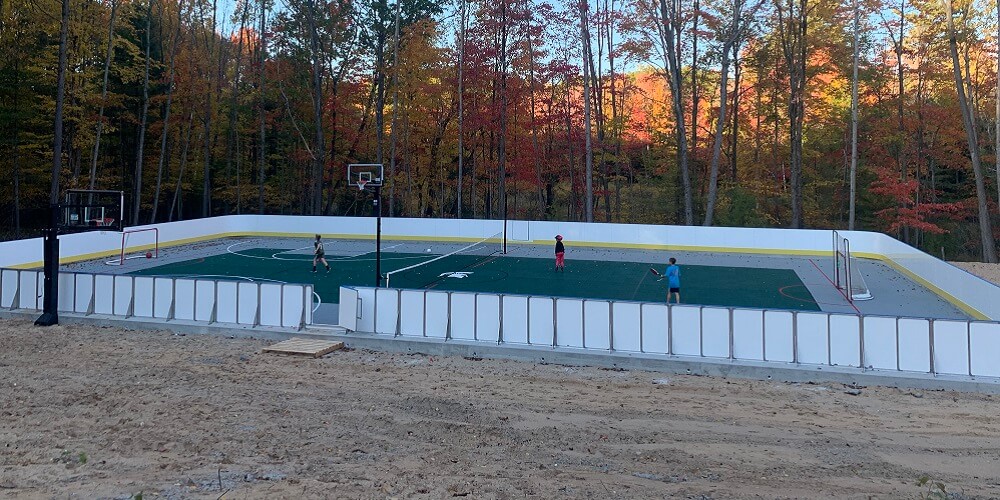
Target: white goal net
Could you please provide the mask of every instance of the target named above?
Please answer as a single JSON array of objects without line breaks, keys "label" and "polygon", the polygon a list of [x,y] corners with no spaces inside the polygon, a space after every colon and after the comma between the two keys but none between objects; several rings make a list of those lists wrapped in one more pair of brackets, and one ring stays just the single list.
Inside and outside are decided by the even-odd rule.
[{"label": "white goal net", "polygon": [[843,290],[849,301],[871,300],[873,296],[860,270],[857,261],[851,253],[849,239],[842,237],[838,231],[833,231],[833,247],[835,284],[838,289]]}]

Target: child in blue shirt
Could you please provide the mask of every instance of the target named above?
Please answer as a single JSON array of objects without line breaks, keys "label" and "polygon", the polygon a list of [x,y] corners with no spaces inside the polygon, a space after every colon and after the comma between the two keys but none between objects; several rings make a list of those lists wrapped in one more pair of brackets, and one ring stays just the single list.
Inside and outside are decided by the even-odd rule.
[{"label": "child in blue shirt", "polygon": [[676,299],[676,303],[680,304],[680,267],[676,263],[676,258],[670,258],[669,261],[670,264],[667,268],[664,274],[668,281],[667,303],[669,304],[672,293]]}]

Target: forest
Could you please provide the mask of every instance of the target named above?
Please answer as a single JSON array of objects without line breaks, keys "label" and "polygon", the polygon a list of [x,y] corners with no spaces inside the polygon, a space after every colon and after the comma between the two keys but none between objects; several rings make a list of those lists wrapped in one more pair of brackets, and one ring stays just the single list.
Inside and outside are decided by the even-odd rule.
[{"label": "forest", "polygon": [[0,229],[3,238],[34,237],[46,223],[46,208],[67,188],[125,191],[125,224],[134,225],[229,214],[371,215],[372,194],[348,186],[345,167],[352,162],[384,164],[383,215],[389,217],[498,218],[727,226],[859,229],[885,232],[938,257],[996,262],[1000,219],[1000,8],[973,0],[224,0],[0,0]]}]

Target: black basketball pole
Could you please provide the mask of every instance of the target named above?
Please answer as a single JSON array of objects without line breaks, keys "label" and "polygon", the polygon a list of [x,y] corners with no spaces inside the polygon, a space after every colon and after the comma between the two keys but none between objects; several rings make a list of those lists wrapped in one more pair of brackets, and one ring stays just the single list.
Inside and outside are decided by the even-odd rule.
[{"label": "black basketball pole", "polygon": [[375,270],[376,276],[376,288],[380,288],[382,285],[381,262],[381,192],[381,185],[375,186],[374,209],[377,221],[376,236],[376,266]]},{"label": "black basketball pole", "polygon": [[505,197],[503,204],[503,231],[502,252],[505,256],[507,253],[507,236],[508,214],[508,210],[506,198]]},{"label": "black basketball pole", "polygon": [[44,273],[43,292],[43,314],[35,321],[35,325],[42,326],[49,326],[58,324],[58,277],[59,255],[58,227],[59,205],[51,205],[48,229],[44,229],[43,252],[43,269]]}]

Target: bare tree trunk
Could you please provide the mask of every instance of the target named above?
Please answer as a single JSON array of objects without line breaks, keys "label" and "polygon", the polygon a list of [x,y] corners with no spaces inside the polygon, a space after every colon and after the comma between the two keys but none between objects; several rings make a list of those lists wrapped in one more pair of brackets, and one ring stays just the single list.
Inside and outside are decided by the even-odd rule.
[{"label": "bare tree trunk", "polygon": [[20,209],[20,189],[21,175],[19,149],[19,143],[18,130],[15,129],[13,140],[13,156],[12,160],[14,179],[14,190],[13,194],[14,200],[14,218],[15,238],[20,238],[21,232]]},{"label": "bare tree trunk", "polygon": [[[900,9],[900,28],[896,50],[897,64],[897,78],[898,88],[897,111],[897,130],[900,137],[900,142],[897,160],[899,166],[901,181],[905,183],[907,180],[907,173],[905,139],[906,135],[905,131],[903,111],[904,111],[904,95],[905,91],[904,82],[904,59],[903,61],[904,50],[905,10],[906,0],[901,0]],[[910,242],[908,226],[903,228],[904,241]]]},{"label": "bare tree trunk", "polygon": [[703,226],[709,226],[713,225],[714,212],[717,199],[719,170],[724,129],[726,124],[726,108],[728,100],[728,88],[729,54],[731,42],[727,40],[722,50],[719,115],[717,120],[710,169],[706,211]]},{"label": "bare tree trunk", "polygon": [[104,121],[104,115],[106,100],[110,66],[114,49],[114,28],[118,9],[121,4],[120,0],[112,1],[109,26],[108,31],[108,39],[103,74],[103,79],[101,95],[101,101],[95,135],[95,142],[92,154],[88,188],[91,190],[95,189],[98,157],[99,157],[100,145]]},{"label": "bare tree trunk", "polygon": [[742,67],[740,59],[740,50],[741,44],[738,42],[732,46],[732,58],[734,70],[734,86],[732,110],[731,114],[732,120],[731,125],[729,150],[730,168],[730,175],[733,183],[738,185],[737,167],[738,161],[737,150],[739,135],[739,115],[741,92],[741,85]]},{"label": "bare tree trunk", "polygon": [[698,45],[699,35],[698,31],[700,8],[700,0],[694,0],[692,11],[692,43],[691,66],[690,72],[691,76],[692,101],[691,112],[691,121],[692,135],[691,150],[697,154],[698,140],[699,97],[698,72]]},{"label": "bare tree trunk", "polygon": [[569,177],[570,179],[570,192],[567,217],[571,220],[577,220],[576,205],[576,183],[574,174],[575,170],[575,158],[573,144],[572,131],[570,93],[570,80],[567,75],[564,79],[565,94],[564,98],[565,102],[566,111],[564,115],[566,130],[567,156]]},{"label": "bare tree trunk", "polygon": [[458,103],[459,108],[458,113],[458,172],[456,202],[456,217],[462,219],[464,165],[464,76],[466,18],[467,20],[466,6],[467,0],[460,0],[460,26],[458,72]]},{"label": "bare tree trunk", "polygon": [[790,155],[791,207],[792,214],[791,228],[804,228],[804,219],[802,193],[803,184],[802,173],[802,149],[805,89],[806,43],[808,11],[808,0],[788,0],[787,6],[776,3],[779,20],[779,36],[788,73],[790,91],[788,104]]},{"label": "bare tree trunk", "polygon": [[625,88],[623,84],[622,95],[619,100],[616,91],[616,85],[614,33],[614,20],[616,20],[614,0],[610,0],[610,6],[606,0],[605,10],[608,14],[608,21],[606,25],[609,50],[609,80],[612,115],[612,133],[615,144],[614,156],[615,170],[615,213],[618,221],[621,222],[621,196],[622,178],[621,167],[622,131],[623,125],[620,118],[622,113],[618,106],[625,104]]},{"label": "bare tree trunk", "polygon": [[138,146],[136,157],[135,176],[133,200],[133,209],[131,221],[133,225],[139,224],[139,214],[141,205],[142,189],[142,181],[144,157],[144,145],[148,113],[149,101],[148,85],[150,66],[150,41],[152,0],[147,0],[145,43],[145,61],[143,85],[143,108],[141,117]]},{"label": "bare tree trunk", "polygon": [[[397,122],[399,95],[399,60],[398,56],[400,39],[399,38],[401,1],[397,0],[396,5],[394,19],[393,58],[393,104],[390,127],[390,174],[393,178],[396,170]],[[388,215],[391,217],[394,213],[395,209],[394,202],[394,184],[390,186],[389,207]]]},{"label": "bare tree trunk", "polygon": [[498,51],[497,53],[498,89],[501,105],[499,116],[500,123],[497,144],[497,163],[498,167],[497,178],[497,203],[491,204],[491,208],[495,205],[497,212],[489,212],[498,214],[502,218],[506,213],[507,187],[507,147],[509,96],[507,90],[508,75],[512,49],[508,46],[510,33],[509,19],[513,16],[508,12],[509,4],[502,3],[502,15],[499,21],[500,31],[497,38]]},{"label": "bare tree trunk", "polygon": [[[188,157],[188,153],[193,125],[194,117],[193,110],[189,115],[187,129],[183,143],[179,168],[175,189],[170,208],[168,212],[168,221],[173,221],[175,207],[178,207],[182,185],[182,181]],[[181,219],[180,209],[178,209],[178,219]]]},{"label": "bare tree trunk", "polygon": [[[384,48],[386,35],[383,26],[379,26],[377,34],[377,48],[375,70],[376,102],[375,106],[376,130],[376,163],[383,164],[384,160],[383,154],[384,142],[384,114],[385,100],[384,77]],[[382,182],[388,181],[390,192],[390,200],[392,199],[394,175],[390,168],[389,177]],[[378,0],[383,4],[385,0]]]},{"label": "bare tree trunk", "polygon": [[259,35],[260,39],[259,44],[259,64],[258,109],[259,121],[258,168],[258,213],[263,215],[265,211],[264,193],[265,181],[266,151],[266,137],[265,128],[266,120],[265,97],[265,73],[266,51],[266,0],[260,0],[260,16]]},{"label": "bare tree trunk", "polygon": [[[721,69],[719,114],[716,124],[709,178],[706,212],[703,225],[710,227],[713,223],[715,206],[717,201],[718,193],[718,182],[724,131],[726,124],[726,109],[728,102],[728,81],[731,49],[736,45],[743,35],[743,0],[735,0],[733,4],[732,21],[723,38]],[[749,13],[751,19],[762,3],[758,3]]]},{"label": "bare tree trunk", "polygon": [[[59,203],[60,181],[62,166],[63,130],[63,110],[65,91],[65,83],[67,63],[67,39],[69,19],[69,0],[62,0],[59,54],[58,58],[57,89],[54,125],[53,159],[49,201],[51,206]],[[55,219],[49,222],[55,223]]]},{"label": "bare tree trunk", "polygon": [[969,148],[975,180],[979,215],[979,224],[984,262],[991,263],[997,263],[997,255],[987,203],[987,197],[981,163],[977,132],[965,89],[965,83],[961,72],[951,0],[945,0],[947,23],[947,32],[953,67],[953,72]]},{"label": "bare tree trunk", "polygon": [[[202,195],[202,204],[201,217],[208,217],[211,213],[212,184],[211,177],[211,167],[213,159],[212,148],[213,143],[212,138],[213,102],[212,98],[214,91],[211,70],[207,70],[205,74],[208,78],[206,97],[206,104],[204,112],[204,125],[205,133],[203,139],[203,172]],[[211,30],[206,35],[206,51],[210,58],[214,55],[217,8],[217,0],[214,0],[211,21]],[[221,82],[214,82],[218,84],[221,89]]]},{"label": "bare tree trunk", "polygon": [[679,9],[678,0],[659,0],[659,15],[658,30],[664,55],[668,84],[670,88],[673,114],[675,119],[675,132],[677,139],[677,149],[678,165],[680,170],[684,201],[684,220],[686,225],[694,224],[693,205],[693,200],[688,162],[688,148],[685,124],[685,116],[683,104],[681,66],[678,54],[680,49],[675,40],[679,35],[681,28],[679,21]]},{"label": "bare tree trunk", "polygon": [[[236,34],[238,38],[234,73],[230,101],[227,131],[226,150],[226,170],[227,182],[232,183],[233,152],[236,140],[238,141],[236,130],[237,112],[239,103],[240,87],[242,72],[242,61],[244,41],[244,36],[249,10],[250,3],[247,1],[243,3],[239,28]],[[240,187],[237,183],[236,189],[239,191]],[[228,209],[224,212],[229,213]]]},{"label": "bare tree trunk", "polygon": [[[529,90],[528,88],[530,103],[530,124],[532,139],[532,155],[536,181],[537,209],[537,217],[543,221],[546,217],[547,212],[544,195],[544,184],[541,171],[541,153],[539,147],[536,117],[535,78],[535,49],[531,32],[532,27],[530,22],[532,17],[528,15],[526,28],[527,36],[527,48],[529,60]],[[530,13],[530,8],[525,10]]]},{"label": "bare tree trunk", "polygon": [[167,141],[169,133],[169,125],[175,77],[175,65],[181,30],[182,21],[183,1],[178,4],[178,11],[177,24],[172,43],[171,53],[170,57],[167,96],[163,121],[163,127],[158,165],[156,185],[151,213],[149,223],[154,225],[157,215],[165,160],[167,156]]},{"label": "bare tree trunk", "polygon": [[580,15],[581,42],[584,52],[583,72],[584,88],[583,96],[584,106],[585,144],[585,162],[586,170],[585,175],[586,189],[585,210],[586,222],[593,222],[593,186],[592,182],[593,170],[593,156],[591,140],[591,114],[589,62],[590,58],[589,49],[589,31],[587,27],[587,1],[581,2]]},{"label": "bare tree trunk", "polygon": [[849,179],[849,215],[848,230],[855,230],[856,206],[856,177],[858,158],[857,138],[858,126],[858,74],[859,52],[859,9],[858,0],[853,0],[853,61],[852,84],[851,121],[851,161]]},{"label": "bare tree trunk", "polygon": [[323,110],[322,103],[322,81],[321,64],[322,58],[320,53],[318,29],[316,25],[316,11],[314,2],[311,0],[307,3],[309,12],[307,17],[310,41],[310,50],[312,61],[312,81],[313,121],[315,142],[314,149],[314,160],[311,164],[309,183],[310,188],[309,207],[309,214],[319,214],[321,207],[321,180],[325,158],[324,150],[325,146],[322,119]]}]

